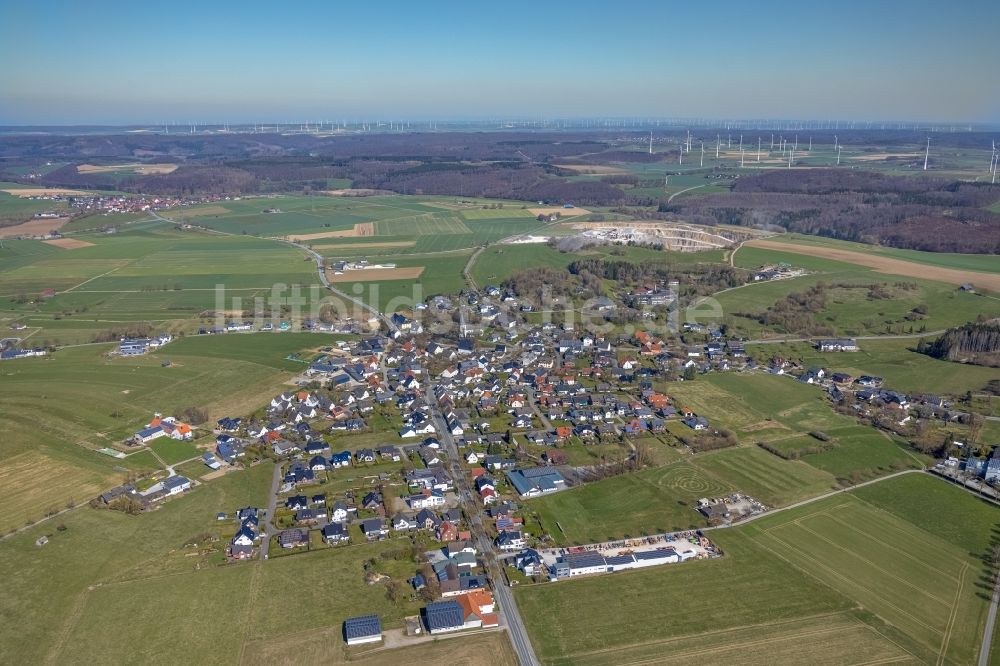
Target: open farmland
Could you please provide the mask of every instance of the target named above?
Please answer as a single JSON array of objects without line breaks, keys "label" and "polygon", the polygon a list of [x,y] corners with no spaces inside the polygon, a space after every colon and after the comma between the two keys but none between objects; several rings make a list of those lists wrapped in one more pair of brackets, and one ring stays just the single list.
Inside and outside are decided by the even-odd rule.
[{"label": "open farmland", "polygon": [[391,651],[379,647],[347,649],[343,642],[341,627],[336,626],[312,631],[301,632],[273,639],[247,642],[241,664],[248,666],[289,666],[349,663],[364,666],[395,666],[402,661],[424,664],[448,663],[464,666],[515,666],[519,663],[505,631],[494,631],[473,634],[445,635],[434,641],[412,645]]},{"label": "open farmland", "polygon": [[[799,440],[815,430],[823,431],[832,438],[835,446],[824,452],[803,456],[801,461],[787,461],[760,450],[753,453],[730,449],[696,457],[695,461],[742,491],[755,496],[754,491],[763,494],[758,499],[771,504],[785,504],[817,493],[837,479],[856,481],[919,465],[921,461],[904,448],[872,428],[859,425],[851,418],[835,413],[818,387],[802,383],[788,377],[756,374],[713,373],[694,381],[664,386],[680,407],[687,407],[707,418],[712,426],[732,429],[743,446],[755,446],[759,442],[773,444],[780,449],[783,440]],[[802,468],[803,463],[815,469],[808,473]],[[683,433],[686,426],[674,424]]]},{"label": "open farmland", "polygon": [[561,544],[580,544],[699,527],[707,524],[703,516],[693,508],[698,498],[723,494],[734,489],[683,459],[663,466],[590,483],[528,502],[529,510],[536,514],[543,530]]},{"label": "open farmland", "polygon": [[845,241],[822,237],[791,233],[769,236],[768,241],[804,246],[826,247],[848,251],[854,253],[868,254],[887,257],[920,264],[967,271],[994,273],[1000,271],[997,256],[985,254],[967,254],[919,251]]},{"label": "open farmland", "polygon": [[812,245],[808,246],[770,240],[759,239],[747,242],[750,246],[825,258],[868,267],[880,273],[939,281],[958,286],[969,282],[994,292],[1000,292],[1000,273],[986,273],[939,266],[930,266],[888,256],[862,253],[828,246]]},{"label": "open farmland", "polygon": [[[232,523],[218,523],[215,512],[265,504],[273,467],[267,462],[242,473],[230,474],[200,485],[184,497],[167,502],[157,511],[135,516],[84,507],[62,517],[64,532],[40,526],[0,542],[0,572],[11,579],[0,602],[3,617],[21,617],[26,626],[4,623],[0,635],[6,659],[27,663],[90,663],[107,660],[122,663],[174,664],[197,653],[199,663],[231,665],[265,663],[361,663],[376,666],[395,662],[401,656],[438,662],[445,653],[459,664],[516,664],[504,632],[493,632],[453,637],[408,648],[405,653],[376,650],[369,646],[345,650],[340,625],[345,618],[369,612],[379,613],[386,628],[399,628],[403,614],[415,613],[421,603],[408,600],[397,604],[388,600],[381,585],[373,588],[364,582],[362,561],[401,545],[399,540],[334,549],[237,565],[225,565],[220,542],[211,540],[232,531]],[[41,551],[33,543],[40,534],[48,534],[51,542]],[[410,565],[385,559],[394,575]],[[289,584],[289,580],[313,580],[305,589]],[[298,604],[298,613],[288,613],[289,604]],[[184,546],[196,541],[201,549]],[[297,658],[288,661],[289,649]],[[106,630],[110,621],[117,630]]]},{"label": "open farmland", "polygon": [[[796,254],[779,250],[743,246],[733,258],[737,266],[751,269],[783,262],[809,272],[801,277],[763,282],[755,282],[715,294],[730,326],[753,337],[802,334],[799,329],[785,330],[779,323],[764,325],[757,317],[790,294],[801,294],[818,285],[824,285],[824,306],[821,311],[807,312],[800,308],[800,323],[808,315],[813,328],[825,327],[840,335],[854,336],[914,333],[924,330],[937,330],[965,323],[983,313],[1000,313],[1000,305],[993,299],[959,290],[951,284],[930,279],[930,273],[917,278],[898,278],[873,271],[865,267],[809,254]],[[879,287],[877,293],[871,290],[872,285]]]},{"label": "open farmland", "polygon": [[[121,481],[129,469],[148,469],[148,459],[133,464],[133,455],[120,460],[97,453],[97,449],[118,443],[147,422],[155,411],[170,415],[192,405],[207,408],[212,418],[249,412],[267,400],[300,365],[283,359],[291,352],[318,346],[321,335],[288,333],[194,338],[174,342],[155,355],[126,359],[109,359],[104,356],[111,345],[87,346],[61,350],[51,358],[29,359],[3,364],[0,385],[0,402],[7,433],[1,445],[0,478],[33,478],[34,483],[0,483],[0,529],[8,529],[38,518],[52,506],[61,508],[70,498],[81,503]],[[166,457],[175,461],[190,457],[190,447],[182,451],[166,450]],[[161,367],[161,359],[170,357],[171,367]]]},{"label": "open farmland", "polygon": [[143,175],[166,174],[171,173],[177,169],[179,165],[172,163],[127,163],[129,164],[105,165],[81,164],[76,167],[78,173],[88,174],[93,173],[106,173],[120,175]]},{"label": "open farmland", "polygon": [[988,367],[957,363],[940,360],[912,350],[917,345],[918,339],[888,340],[859,340],[860,351],[851,353],[821,353],[811,343],[792,343],[761,345],[762,350],[768,355],[773,354],[800,361],[804,364],[821,366],[832,372],[845,372],[855,377],[866,374],[882,377],[886,386],[900,391],[913,392],[929,391],[940,394],[961,395],[967,391],[980,392],[990,379],[996,378],[997,371]]},{"label": "open farmland", "polygon": [[[57,341],[61,344],[89,342],[100,332],[142,323],[165,330],[190,330],[200,313],[216,309],[221,301],[226,310],[253,309],[255,297],[270,299],[276,285],[280,296],[287,296],[290,285],[299,285],[304,296],[312,298],[311,286],[319,283],[314,264],[295,248],[269,240],[175,231],[162,222],[111,236],[97,235],[73,236],[73,251],[38,241],[11,241],[0,250],[0,294],[7,297],[0,307],[0,320],[20,320],[31,328],[36,343]],[[40,299],[36,297],[47,288],[56,291],[56,296]]]},{"label": "open farmland", "polygon": [[[604,664],[613,652],[615,663],[688,663],[692,659],[709,663],[784,663],[859,664],[879,661],[969,663],[975,655],[987,604],[975,585],[981,568],[977,553],[950,541],[948,532],[939,532],[933,513],[908,512],[907,519],[876,508],[860,498],[870,493],[879,497],[885,507],[900,507],[928,493],[958,508],[949,516],[971,533],[987,533],[1000,517],[1000,512],[952,486],[924,475],[914,474],[887,480],[853,493],[842,494],[741,526],[710,533],[726,554],[721,559],[517,589],[517,598],[540,658],[547,664]],[[587,603],[604,609],[583,624],[569,619]]]}]

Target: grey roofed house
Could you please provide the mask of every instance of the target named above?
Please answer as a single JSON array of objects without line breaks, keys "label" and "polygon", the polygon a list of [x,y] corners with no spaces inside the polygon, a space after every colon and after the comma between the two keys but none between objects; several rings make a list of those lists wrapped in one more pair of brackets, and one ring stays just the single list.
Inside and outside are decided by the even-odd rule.
[{"label": "grey roofed house", "polygon": [[380,620],[378,615],[369,615],[351,618],[344,621],[344,636],[348,645],[380,641],[382,637],[382,630]]},{"label": "grey roofed house", "polygon": [[329,542],[338,542],[347,540],[349,537],[343,523],[330,523],[322,528],[322,534],[325,540]]},{"label": "grey roofed house", "polygon": [[456,630],[464,628],[465,622],[464,614],[458,602],[453,600],[432,603],[427,605],[424,610],[424,619],[430,633],[438,633]]},{"label": "grey roofed house", "polygon": [[534,496],[565,489],[566,485],[565,480],[557,470],[549,467],[517,469],[507,472],[507,476],[519,494],[523,496]]},{"label": "grey roofed house", "polygon": [[279,545],[283,548],[291,548],[301,546],[308,544],[309,538],[309,531],[306,529],[289,529],[281,532],[278,537]]}]

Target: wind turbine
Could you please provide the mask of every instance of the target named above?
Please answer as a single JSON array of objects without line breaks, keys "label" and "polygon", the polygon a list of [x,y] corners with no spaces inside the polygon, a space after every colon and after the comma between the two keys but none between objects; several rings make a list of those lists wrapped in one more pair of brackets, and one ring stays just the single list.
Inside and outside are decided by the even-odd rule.
[{"label": "wind turbine", "polygon": [[717,161],[719,158],[719,152],[721,144],[720,134],[717,134],[717,140],[716,154],[715,156]]},{"label": "wind turbine", "polygon": [[702,140],[700,143],[701,150],[700,161],[700,168],[703,167],[704,163],[704,143]]},{"label": "wind turbine", "polygon": [[838,167],[840,165],[841,157],[841,146],[837,145],[837,163]]},{"label": "wind turbine", "polygon": [[762,138],[758,137],[758,142],[757,157],[756,161],[759,163],[760,162],[761,154],[761,139]]},{"label": "wind turbine", "polygon": [[740,151],[741,157],[741,161],[740,166],[742,169],[744,166],[744,151],[741,146]]},{"label": "wind turbine", "polygon": [[928,169],[929,153],[929,148],[930,138],[928,135],[925,151],[925,157],[923,167],[924,172]]},{"label": "wind turbine", "polygon": [[653,133],[651,130],[649,140],[649,154],[652,155],[653,153]]}]

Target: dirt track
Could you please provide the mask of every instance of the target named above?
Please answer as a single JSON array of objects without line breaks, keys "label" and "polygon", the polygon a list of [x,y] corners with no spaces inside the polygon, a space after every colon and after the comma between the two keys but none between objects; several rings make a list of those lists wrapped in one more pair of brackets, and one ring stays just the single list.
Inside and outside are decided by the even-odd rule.
[{"label": "dirt track", "polygon": [[878,255],[827,247],[796,244],[760,239],[746,242],[744,245],[818,257],[864,266],[881,273],[933,280],[958,285],[970,283],[979,288],[1000,293],[1000,273],[988,273],[933,266]]}]

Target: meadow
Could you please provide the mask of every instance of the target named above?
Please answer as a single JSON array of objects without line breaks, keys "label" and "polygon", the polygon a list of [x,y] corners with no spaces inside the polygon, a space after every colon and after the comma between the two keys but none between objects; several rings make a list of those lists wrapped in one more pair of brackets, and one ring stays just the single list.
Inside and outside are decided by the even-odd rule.
[{"label": "meadow", "polygon": [[[146,323],[165,330],[178,330],[201,313],[221,306],[228,310],[252,309],[255,297],[270,299],[274,286],[299,285],[306,297],[318,282],[315,266],[299,249],[267,240],[245,237],[225,237],[195,232],[179,232],[159,221],[147,227],[109,236],[80,234],[73,237],[93,243],[91,247],[67,250],[36,241],[8,241],[0,251],[0,295],[6,297],[0,308],[0,320],[25,322],[36,344],[46,340],[60,344],[89,343],[97,332],[134,323]],[[36,298],[45,288],[57,291],[53,298]],[[221,293],[216,290],[217,284],[225,288]],[[279,295],[289,296],[287,288]]]},{"label": "meadow", "polygon": [[724,494],[733,488],[684,460],[679,460],[665,465],[586,484],[527,502],[528,510],[535,514],[542,530],[561,544],[571,545],[604,541],[624,537],[695,528],[708,525],[703,516],[693,508],[699,498]]},{"label": "meadow", "polygon": [[932,266],[993,273],[1000,271],[1000,265],[995,255],[981,254],[967,254],[936,252],[928,252],[846,241],[822,237],[791,233],[770,236],[769,240],[792,243],[798,245],[809,245],[834,248],[904,260]]},{"label": "meadow", "polygon": [[[940,480],[914,473],[816,502],[741,526],[708,533],[725,554],[719,559],[556,583],[519,587],[515,592],[538,655],[545,664],[593,664],[614,662],[701,663],[787,663],[856,664],[884,661],[970,663],[976,653],[988,603],[980,588],[982,543],[955,543],[952,533],[989,534],[1000,517],[999,510]],[[922,504],[936,506],[938,501],[954,508],[944,517],[905,508],[925,495],[935,498]],[[573,621],[581,607],[598,605],[602,611],[588,614],[586,622]],[[939,530],[944,520],[953,520],[960,526]],[[871,504],[868,495],[873,493],[881,504]]]},{"label": "meadow", "polygon": [[813,365],[823,367],[829,372],[845,372],[855,377],[866,374],[882,377],[886,387],[907,392],[924,392],[942,395],[962,395],[967,391],[980,392],[988,381],[997,377],[997,371],[988,367],[944,361],[911,350],[919,341],[915,339],[896,340],[859,340],[859,352],[843,353],[820,353],[811,343],[790,343],[747,346],[751,353],[757,355],[763,354],[761,361],[775,355],[799,361],[808,367]]},{"label": "meadow", "polygon": [[[150,420],[154,412],[173,414],[192,406],[206,408],[212,419],[251,412],[284,388],[283,383],[304,365],[284,359],[289,353],[314,349],[333,340],[332,335],[284,333],[190,338],[179,340],[148,356],[128,358],[107,358],[111,345],[92,345],[63,349],[48,358],[34,358],[5,362],[0,369],[0,409],[7,432],[0,445],[0,530],[6,530],[39,518],[50,508],[61,508],[68,501],[84,502],[123,480],[128,471],[145,471],[160,466],[155,459],[133,455],[120,460],[100,454],[97,449],[120,443]],[[193,457],[191,444],[158,443],[155,448],[168,463]],[[171,365],[165,368],[160,361],[169,357]]]},{"label": "meadow", "polygon": [[[268,462],[242,472],[230,474],[207,483],[149,513],[134,516],[83,507],[57,519],[65,529],[57,530],[53,521],[0,541],[0,573],[9,581],[0,600],[0,657],[6,663],[91,663],[95,662],[173,664],[196,655],[200,664],[287,663],[289,650],[296,655],[293,663],[393,663],[400,653],[373,651],[370,647],[346,649],[341,637],[341,623],[346,617],[372,612],[380,614],[385,628],[401,627],[403,615],[417,612],[421,602],[407,601],[396,604],[364,582],[362,562],[401,545],[399,540],[322,550],[260,562],[226,565],[221,550],[234,524],[216,521],[215,513],[249,505],[264,506],[273,468]],[[404,657],[438,660],[445,654],[471,664],[516,664],[505,635],[495,631],[407,648]],[[413,565],[388,559],[380,566],[399,576]],[[48,535],[50,542],[41,549],[33,544],[39,535]]]},{"label": "meadow", "polygon": [[[734,260],[737,266],[750,269],[781,263],[809,271],[805,276],[761,283],[755,283],[718,293],[715,297],[726,316],[726,321],[735,331],[755,337],[773,337],[777,334],[797,333],[763,325],[751,317],[739,316],[744,314],[757,315],[790,293],[801,293],[818,284],[855,286],[851,288],[839,286],[828,289],[826,308],[814,315],[817,324],[830,327],[836,334],[858,336],[891,333],[913,333],[943,329],[973,320],[980,314],[1000,313],[1000,303],[977,294],[961,292],[953,285],[926,279],[888,275],[860,266],[833,260],[754,247],[743,247],[737,252]],[[889,298],[870,298],[868,287],[873,284],[885,285]],[[911,314],[919,305],[926,309],[926,314],[917,316]],[[912,284],[915,288],[897,287],[896,282]]]}]

